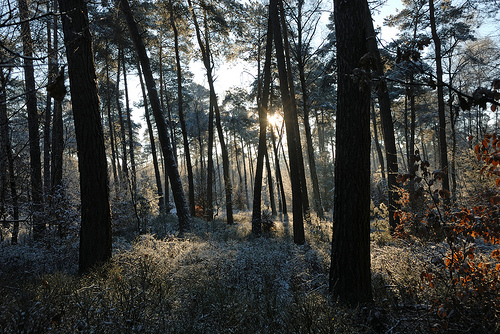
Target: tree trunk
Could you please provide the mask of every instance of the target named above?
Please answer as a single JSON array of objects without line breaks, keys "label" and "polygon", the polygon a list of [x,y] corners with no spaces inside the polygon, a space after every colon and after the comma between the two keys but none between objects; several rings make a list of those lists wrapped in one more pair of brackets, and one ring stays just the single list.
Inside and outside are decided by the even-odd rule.
[{"label": "tree trunk", "polygon": [[332,246],[332,262],[330,272],[330,289],[334,298],[354,306],[372,301],[370,262],[370,89],[369,77],[363,76],[363,69],[359,68],[360,59],[368,53],[365,26],[369,23],[365,14],[367,4],[366,0],[352,0],[348,3],[341,0],[334,0],[334,14],[337,44],[338,84],[336,143],[334,227]]},{"label": "tree trunk", "polygon": [[[266,142],[267,116],[267,110],[269,102],[269,98],[271,77],[271,64],[272,48],[273,34],[271,14],[271,9],[269,9],[268,27],[267,31],[265,55],[263,87],[261,84],[260,74],[259,72],[258,85],[258,98],[257,103],[259,115],[259,139],[257,155],[257,160],[255,172],[254,185],[253,207],[252,214],[252,233],[255,235],[261,235],[262,215],[261,209],[262,195],[263,167],[264,157],[267,149]],[[260,70],[260,58],[258,64]],[[259,56],[260,54],[260,46],[259,48]]]},{"label": "tree trunk", "polygon": [[126,20],[140,63],[149,95],[151,105],[156,122],[160,141],[164,155],[166,167],[170,181],[179,221],[179,229],[181,234],[190,228],[190,215],[177,166],[168,135],[164,117],[156,87],[155,81],[152,73],[148,56],[138,28],[129,5],[128,0],[117,0],[119,5],[125,16]]},{"label": "tree trunk", "polygon": [[147,96],[144,83],[139,61],[137,60],[137,68],[139,76],[141,89],[144,103],[145,115],[147,126],[148,134],[150,142],[151,148],[151,155],[153,160],[153,164],[155,173],[155,177],[157,189],[158,202],[159,210],[159,214],[162,215],[166,214],[165,209],[165,205],[162,186],[161,178],[157,156],[155,139],[150,117],[150,114],[148,106]]},{"label": "tree trunk", "polygon": [[125,57],[122,52],[123,79],[124,84],[126,113],[128,136],[128,146],[130,157],[131,176],[130,183],[132,202],[136,211],[136,198],[137,188],[135,159],[135,155],[134,148],[135,144],[132,125],[130,103],[128,91],[127,72]]},{"label": "tree trunk", "polygon": [[305,131],[309,166],[310,174],[313,187],[313,206],[314,210],[320,219],[324,219],[324,213],[322,204],[318,178],[317,173],[311,130],[309,120],[309,98],[305,75],[305,63],[303,51],[302,34],[302,7],[304,3],[304,0],[298,1],[297,28],[297,65],[299,72],[299,78],[301,86],[303,103],[303,107],[304,127]]},{"label": "tree trunk", "polygon": [[112,254],[112,241],[111,218],[109,202],[109,191],[106,156],[103,131],[101,122],[97,84],[92,45],[92,39],[89,29],[89,24],[86,3],[82,0],[58,0],[62,17],[72,101],[74,121],[78,153],[78,162],[80,174],[81,214],[80,247],[79,270],[83,273],[110,259]]},{"label": "tree trunk", "polygon": [[42,168],[41,162],[40,143],[38,120],[37,102],[35,80],[33,62],[33,43],[30,26],[28,6],[26,0],[18,0],[19,11],[21,23],[21,32],[23,44],[25,85],[26,101],[26,107],[28,115],[29,144],[30,148],[30,172],[32,203],[33,225],[33,236],[35,240],[41,239],[45,235],[46,226],[42,216],[42,197],[43,189],[41,172]]},{"label": "tree trunk", "polygon": [[120,139],[122,150],[122,174],[124,178],[125,183],[129,183],[128,165],[126,133],[120,101],[120,83],[121,63],[123,60],[123,50],[120,45],[118,50],[117,67],[116,90],[116,103],[118,118],[120,126]]},{"label": "tree trunk", "polygon": [[[445,106],[444,96],[443,75],[441,49],[441,42],[437,32],[435,17],[434,0],[429,0],[430,17],[429,15],[432,36],[435,51],[436,71],[437,84],[438,104],[439,131],[440,165],[440,169],[444,174],[442,178],[442,189],[449,194],[448,160],[447,152],[446,131]],[[446,196],[445,203],[449,205],[449,197]]]},{"label": "tree trunk", "polygon": [[[208,31],[205,31],[205,43],[203,42],[198,22],[192,5],[192,1],[188,0],[189,6],[195,27],[198,42],[202,55],[202,59],[206,70],[207,78],[210,90],[210,99],[214,109],[217,129],[222,155],[225,192],[226,198],[226,208],[227,224],[231,226],[234,222],[232,204],[232,186],[230,176],[229,156],[224,137],[221,121],[221,117],[214,86],[214,82],[212,73],[211,55],[208,38]],[[205,30],[207,29],[207,18],[204,16]]]},{"label": "tree trunk", "polygon": [[[285,13],[282,0],[278,0],[278,5],[280,14],[279,16],[281,24],[282,40],[286,66],[286,73],[288,85],[291,111],[290,116],[291,124],[294,132],[295,142],[294,144],[298,161],[297,162],[301,187],[301,198],[303,209],[303,214],[306,222],[311,223],[310,208],[307,187],[304,164],[298,119],[297,104],[295,97],[295,89],[290,58],[290,50],[288,36],[288,28],[285,21]],[[287,126],[287,133],[289,130]]]},{"label": "tree trunk", "polygon": [[[119,182],[117,173],[116,158],[115,142],[114,123],[111,114],[111,95],[109,71],[108,57],[105,58],[106,78],[106,87],[107,87],[106,91],[107,103],[106,107],[109,131],[110,144],[111,148],[111,157],[113,177],[113,182],[115,189],[115,195],[119,194],[118,193],[118,188]],[[106,49],[109,56],[110,53],[109,46],[106,40]]]},{"label": "tree trunk", "polygon": [[209,113],[208,131],[207,164],[207,205],[206,212],[208,221],[212,221],[214,216],[213,198],[213,194],[214,164],[213,157],[214,135],[213,122],[214,114],[213,107],[210,102]]},{"label": "tree trunk", "polygon": [[266,164],[266,169],[268,181],[269,194],[270,202],[273,217],[277,215],[276,207],[274,193],[274,184],[272,176],[271,168],[269,159],[269,155],[267,150],[267,148],[265,152]]},{"label": "tree trunk", "polygon": [[374,101],[372,99],[371,104],[371,115],[374,132],[374,139],[377,153],[380,163],[382,180],[386,178],[385,173],[385,167],[382,150],[380,144],[378,134],[378,129],[376,117]]},{"label": "tree trunk", "polygon": [[174,43],[176,63],[178,104],[178,111],[183,139],[184,149],[184,154],[186,161],[186,165],[188,177],[188,189],[189,207],[191,215],[195,216],[195,204],[194,181],[190,152],[186,123],[184,118],[182,84],[182,77],[181,64],[179,51],[178,32],[174,18],[174,14],[172,0],[169,0],[170,18],[170,24],[174,33]]},{"label": "tree trunk", "polygon": [[[43,149],[43,180],[44,194],[47,195],[51,193],[51,172],[50,168],[51,162],[50,156],[51,150],[51,134],[52,110],[52,99],[50,94],[47,90],[46,97],[46,101],[45,116],[43,132],[43,142],[44,140]],[[55,59],[56,54],[52,45],[52,35],[53,21],[47,20],[47,43],[48,65],[48,82],[54,82],[57,72],[57,67]],[[51,11],[51,3],[50,0],[47,4],[47,12]],[[54,36],[57,36],[55,28],[54,29]],[[54,20],[56,20],[56,16],[54,16]],[[57,37],[53,39],[57,40]]]},{"label": "tree trunk", "polygon": [[278,0],[271,0],[270,5],[270,15],[272,23],[279,77],[286,129],[288,150],[290,163],[290,174],[292,189],[293,219],[293,224],[294,242],[299,245],[305,243],[303,215],[303,205],[305,200],[303,192],[302,175],[300,169],[301,160],[299,154],[299,139],[297,136],[298,132],[296,128],[298,125],[296,121],[297,116],[293,108],[291,94],[289,88],[289,78],[287,72],[285,61],[285,56],[281,31],[281,27],[278,14]]},{"label": "tree trunk", "polygon": [[370,37],[366,39],[369,51],[375,58],[375,73],[376,77],[381,78],[377,85],[377,96],[379,104],[384,141],[387,166],[388,198],[389,224],[392,233],[399,223],[399,219],[394,215],[399,209],[398,201],[399,197],[397,190],[398,189],[397,176],[399,172],[398,167],[397,151],[391,109],[391,104],[386,81],[382,79],[384,75],[384,69],[377,43],[376,36],[370,11],[367,4],[365,9],[366,17],[366,35]]}]

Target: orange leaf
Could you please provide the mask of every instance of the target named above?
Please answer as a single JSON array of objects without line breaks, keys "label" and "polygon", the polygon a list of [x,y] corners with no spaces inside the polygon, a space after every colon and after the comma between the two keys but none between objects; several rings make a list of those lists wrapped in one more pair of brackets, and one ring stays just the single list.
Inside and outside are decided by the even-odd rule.
[{"label": "orange leaf", "polygon": [[471,135],[468,137],[469,142],[470,141],[473,141],[471,140],[475,137]]},{"label": "orange leaf", "polygon": [[498,177],[496,180],[496,186],[498,187],[500,183],[500,179]]},{"label": "orange leaf", "polygon": [[492,104],[491,107],[491,111],[494,112],[495,112],[497,108],[496,105]]},{"label": "orange leaf", "polygon": [[498,260],[500,260],[500,250],[498,249],[493,251],[492,250],[491,257],[492,257]]},{"label": "orange leaf", "polygon": [[489,140],[488,139],[484,139],[482,142],[482,146],[485,147],[487,147],[489,142]]}]

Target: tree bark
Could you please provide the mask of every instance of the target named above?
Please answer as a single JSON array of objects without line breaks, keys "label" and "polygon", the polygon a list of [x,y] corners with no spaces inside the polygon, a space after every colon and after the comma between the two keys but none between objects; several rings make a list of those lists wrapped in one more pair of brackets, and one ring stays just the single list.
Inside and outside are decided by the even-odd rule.
[{"label": "tree bark", "polygon": [[305,63],[302,38],[303,29],[302,26],[302,8],[305,0],[299,0],[297,7],[297,65],[299,72],[299,78],[301,86],[303,103],[303,114],[307,148],[309,167],[311,179],[313,187],[313,206],[314,210],[320,219],[324,219],[324,215],[318,178],[313,144],[309,118],[309,101],[308,90],[305,75]]},{"label": "tree bark", "polygon": [[389,226],[392,233],[399,223],[399,218],[394,215],[399,209],[398,201],[399,197],[397,190],[398,189],[397,176],[399,172],[398,167],[397,153],[391,109],[391,103],[387,86],[384,76],[384,69],[377,43],[376,36],[371,15],[368,4],[366,4],[365,12],[366,14],[366,34],[368,37],[366,40],[369,50],[375,60],[375,75],[379,80],[376,91],[380,109],[380,113],[384,140],[387,166],[388,198]]},{"label": "tree bark", "polygon": [[188,191],[189,207],[191,215],[195,216],[195,202],[194,183],[194,179],[188,137],[185,119],[184,120],[182,83],[182,77],[181,64],[179,50],[178,32],[176,24],[175,24],[172,0],[169,0],[170,16],[170,24],[174,33],[174,46],[176,62],[177,83],[178,107],[179,120],[180,122],[183,139],[184,149],[184,154],[186,161],[186,165],[188,177]]},{"label": "tree bark", "polygon": [[26,0],[18,0],[19,11],[21,23],[21,32],[23,44],[25,85],[26,101],[26,105],[28,116],[29,146],[30,146],[30,172],[32,203],[33,225],[33,236],[35,240],[41,239],[45,235],[46,226],[42,216],[43,189],[41,172],[42,168],[41,162],[40,141],[38,118],[36,89],[33,62],[32,58],[33,54],[33,43],[30,26],[28,6]]},{"label": "tree bark", "polygon": [[146,49],[139,32],[138,26],[134,19],[132,12],[129,5],[128,0],[117,0],[120,8],[124,14],[140,63],[149,95],[151,105],[157,126],[158,133],[165,159],[165,163],[169,178],[176,207],[179,224],[179,229],[181,234],[190,229],[190,215],[180,177],[171,144],[168,136],[167,129],[156,86]]},{"label": "tree bark", "polygon": [[330,289],[335,299],[355,306],[372,300],[370,264],[370,95],[371,91],[368,73],[369,69],[360,68],[360,59],[369,52],[366,41],[366,28],[367,22],[365,12],[367,4],[366,0],[352,0],[348,2],[341,0],[334,0],[334,14],[337,43],[338,87],[336,141],[334,224],[332,251],[332,262],[330,272]]},{"label": "tree bark", "polygon": [[[290,50],[288,36],[288,28],[285,21],[285,12],[282,0],[278,0],[278,4],[280,15],[279,15],[281,26],[284,56],[285,56],[286,70],[290,100],[290,118],[294,132],[295,142],[294,144],[298,160],[297,162],[301,187],[301,198],[303,209],[303,218],[305,218],[306,222],[311,223],[310,208],[307,187],[301,141],[300,136],[296,97],[291,63]],[[289,130],[287,126],[287,133]]]},{"label": "tree bark", "polygon": [[291,94],[289,88],[289,78],[287,72],[285,61],[285,56],[281,31],[281,27],[278,14],[278,0],[270,0],[270,14],[272,22],[274,42],[275,44],[281,94],[283,106],[287,137],[287,141],[290,164],[290,175],[292,188],[293,224],[294,242],[299,245],[305,243],[304,224],[303,219],[304,215],[303,208],[305,195],[302,191],[302,175],[300,169],[300,163],[303,163],[299,155],[299,139],[297,136],[298,132],[296,128],[299,124],[295,121],[297,116],[293,108]]},{"label": "tree bark", "polygon": [[[434,44],[435,53],[436,69],[438,104],[439,132],[439,144],[440,168],[443,173],[442,180],[442,189],[449,194],[448,159],[447,151],[446,130],[445,105],[444,96],[443,75],[441,49],[441,41],[437,33],[435,15],[434,0],[429,0],[430,17],[429,15],[432,37]],[[446,197],[445,203],[449,204],[449,197]]]},{"label": "tree bark", "polygon": [[74,122],[77,143],[80,178],[81,206],[81,219],[79,265],[79,271],[83,273],[110,259],[112,254],[112,241],[111,218],[109,202],[109,189],[105,148],[103,131],[101,122],[97,84],[92,45],[92,39],[89,29],[89,24],[86,3],[82,0],[59,0],[59,4],[62,18],[72,102]]},{"label": "tree bark", "polygon": [[380,145],[378,134],[378,129],[375,110],[375,106],[373,100],[371,102],[371,114],[372,122],[374,133],[374,140],[378,157],[380,162],[381,172],[382,179],[386,180],[385,171],[385,166],[383,156],[382,149]]},{"label": "tree bark", "polygon": [[[268,27],[267,31],[264,68],[264,75],[263,86],[261,86],[260,72],[259,74],[258,83],[259,87],[257,104],[259,116],[259,139],[257,155],[257,160],[255,172],[254,185],[252,219],[252,233],[255,235],[260,235],[262,231],[262,214],[261,210],[262,194],[263,165],[265,153],[267,149],[266,142],[267,116],[267,110],[269,102],[269,97],[271,77],[271,65],[272,47],[273,35],[271,13],[271,9],[269,9]],[[260,71],[260,60],[259,62],[259,73]]]}]

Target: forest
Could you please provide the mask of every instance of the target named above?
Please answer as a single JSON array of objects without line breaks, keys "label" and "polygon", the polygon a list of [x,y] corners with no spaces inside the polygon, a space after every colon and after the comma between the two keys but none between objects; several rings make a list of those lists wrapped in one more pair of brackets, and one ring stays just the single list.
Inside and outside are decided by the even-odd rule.
[{"label": "forest", "polygon": [[0,0],[0,333],[500,333],[500,69],[499,0]]}]

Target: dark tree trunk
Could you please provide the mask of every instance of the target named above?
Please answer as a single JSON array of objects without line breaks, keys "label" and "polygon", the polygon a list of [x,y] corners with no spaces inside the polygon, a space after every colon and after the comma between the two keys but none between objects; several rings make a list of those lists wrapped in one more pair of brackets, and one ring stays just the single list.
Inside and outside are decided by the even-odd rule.
[{"label": "dark tree trunk", "polygon": [[156,86],[146,49],[139,32],[138,26],[134,19],[131,9],[127,0],[118,0],[118,3],[125,16],[126,20],[141,66],[148,92],[151,105],[157,126],[159,137],[164,155],[166,167],[170,181],[179,221],[179,229],[181,234],[185,231],[189,230],[190,226],[190,215],[180,177],[171,144],[168,136],[167,129]]},{"label": "dark tree trunk", "polygon": [[[45,121],[44,119],[43,138],[44,143],[43,146],[43,180],[44,194],[47,195],[51,193],[51,172],[50,168],[51,162],[50,156],[51,148],[51,133],[52,111],[52,99],[48,91],[46,94]],[[54,82],[57,72],[57,68],[54,49],[52,46],[52,35],[53,21],[47,20],[47,43],[48,65],[48,82]],[[51,11],[51,2],[47,2],[47,12]],[[54,30],[54,36],[57,36],[55,29]],[[54,15],[54,20],[57,18]]]},{"label": "dark tree trunk", "polygon": [[338,89],[336,139],[334,226],[332,248],[332,262],[330,272],[330,289],[335,299],[355,306],[372,300],[370,264],[370,84],[366,76],[355,74],[363,72],[359,67],[360,59],[368,52],[365,26],[369,23],[365,14],[367,4],[366,0],[352,0],[348,2],[341,0],[334,0],[334,15],[337,43]]},{"label": "dark tree trunk", "polygon": [[[391,104],[387,84],[385,80],[380,80],[377,85],[377,91],[376,91],[380,109],[380,113],[383,132],[385,150],[387,166],[388,196],[389,225],[392,233],[399,223],[399,219],[394,215],[399,209],[399,205],[397,202],[399,198],[397,190],[398,189],[397,176],[399,172],[398,167],[397,151],[391,109]],[[366,17],[366,30],[368,49],[375,58],[375,76],[379,78],[384,78],[384,70],[378,47],[372,19],[368,5],[367,4],[365,9]]]},{"label": "dark tree trunk", "polygon": [[[435,16],[434,0],[429,0],[430,16],[430,23],[435,52],[436,70],[438,102],[439,133],[439,143],[440,169],[444,174],[442,180],[442,189],[449,194],[448,160],[447,152],[446,129],[445,107],[444,94],[442,61],[441,50],[441,42],[437,32]],[[449,197],[446,197],[445,203],[449,204]]]},{"label": "dark tree trunk", "polygon": [[312,135],[309,120],[309,100],[308,91],[305,74],[305,53],[303,49],[304,47],[302,40],[302,8],[305,0],[301,0],[298,2],[297,25],[297,65],[299,72],[299,78],[301,86],[303,103],[303,107],[304,127],[305,131],[309,166],[310,174],[313,187],[313,206],[314,210],[320,219],[324,218],[324,213],[322,204],[318,178],[317,174],[313,143],[312,140]]},{"label": "dark tree trunk", "polygon": [[385,172],[385,167],[382,150],[379,140],[378,131],[377,121],[376,119],[375,106],[373,100],[371,102],[371,115],[374,133],[374,138],[377,154],[380,162],[382,179],[386,179]]},{"label": "dark tree trunk", "polygon": [[147,125],[148,134],[150,142],[151,148],[151,154],[153,161],[153,165],[155,173],[155,177],[157,189],[159,212],[160,215],[166,214],[165,209],[165,205],[162,186],[161,177],[157,156],[155,139],[150,117],[150,114],[148,106],[147,96],[144,83],[139,61],[137,59],[137,68],[139,76],[144,105],[145,113],[145,117]]},{"label": "dark tree trunk", "polygon": [[240,136],[241,147],[242,153],[243,168],[244,178],[245,198],[246,207],[249,209],[250,207],[249,199],[248,182],[247,168],[246,165],[247,165],[246,161],[246,157],[244,147],[244,143],[243,138],[244,137]]},{"label": "dark tree trunk", "polygon": [[184,120],[182,83],[182,77],[181,64],[179,50],[178,31],[175,22],[172,0],[169,0],[170,16],[170,24],[174,33],[174,44],[176,63],[177,82],[178,108],[179,119],[183,138],[184,150],[184,154],[186,161],[186,165],[188,176],[188,191],[189,207],[191,215],[195,216],[195,204],[194,181],[190,152],[189,143],[185,119]]},{"label": "dark tree trunk", "polygon": [[[11,240],[11,244],[14,245],[18,243],[19,225],[19,211],[18,196],[16,184],[16,177],[14,167],[14,157],[13,157],[9,131],[9,120],[7,112],[7,101],[6,97],[7,95],[5,89],[7,85],[7,79],[9,76],[9,71],[6,77],[4,74],[3,69],[0,69],[0,130],[0,155],[0,159],[2,159],[2,164],[0,172],[4,178],[1,182],[4,199],[7,191],[7,180],[9,185],[13,210],[13,220],[14,220]],[[0,205],[4,205],[3,201]],[[8,173],[8,179],[7,176],[7,171]]]},{"label": "dark tree trunk", "polygon": [[123,77],[125,96],[126,115],[127,123],[128,146],[130,158],[131,176],[130,183],[132,202],[136,211],[136,205],[137,179],[134,148],[135,144],[133,133],[133,129],[131,117],[130,101],[129,98],[127,76],[127,71],[125,57],[122,52]]},{"label": "dark tree trunk", "polygon": [[286,196],[284,190],[283,182],[282,178],[280,165],[279,158],[279,153],[278,148],[276,144],[276,140],[275,136],[274,131],[275,130],[271,129],[271,137],[273,148],[274,155],[275,159],[276,174],[276,178],[278,187],[278,191],[280,195],[281,211],[283,214],[287,215],[287,211]]},{"label": "dark tree trunk", "polygon": [[[303,208],[303,216],[308,223],[311,223],[310,208],[307,187],[301,141],[300,136],[297,107],[297,103],[295,97],[295,89],[290,58],[290,50],[288,36],[288,28],[285,21],[285,13],[282,0],[278,0],[278,5],[280,13],[279,17],[280,19],[284,54],[285,58],[286,66],[285,65],[289,91],[290,103],[290,120],[294,132],[295,142],[294,144],[296,152],[298,169],[301,187],[301,200]],[[290,130],[287,125],[287,132]],[[278,50],[278,46],[276,43],[276,47]]]},{"label": "dark tree trunk", "polygon": [[28,115],[29,144],[30,148],[30,168],[31,188],[32,202],[33,224],[33,236],[35,240],[41,239],[45,235],[46,226],[42,216],[42,197],[43,187],[42,183],[40,143],[36,91],[34,71],[32,58],[33,54],[33,41],[31,35],[28,6],[26,0],[18,0],[19,11],[21,22],[21,32],[23,44],[25,85],[26,99],[26,107]]},{"label": "dark tree trunk", "polygon": [[274,216],[278,215],[277,214],[276,207],[274,193],[274,184],[272,176],[271,168],[269,159],[269,155],[267,150],[267,148],[265,152],[266,164],[266,169],[268,181],[269,195],[272,214]]},{"label": "dark tree trunk", "polygon": [[[261,83],[260,74],[259,72],[258,85],[258,102],[257,100],[259,116],[259,139],[257,155],[257,160],[255,172],[254,184],[252,220],[252,233],[255,235],[261,235],[261,221],[262,215],[261,211],[262,193],[263,166],[264,158],[267,149],[266,142],[267,116],[267,110],[269,102],[269,97],[271,77],[271,67],[272,45],[273,38],[271,14],[271,8],[269,14],[266,45],[264,69],[263,75],[264,73],[263,87]],[[260,58],[258,64],[260,70]]]},{"label": "dark tree trunk", "polygon": [[74,121],[78,153],[78,162],[80,174],[81,214],[80,247],[79,270],[83,273],[110,259],[112,254],[112,241],[111,218],[109,202],[109,191],[106,156],[103,131],[101,122],[97,84],[92,45],[92,39],[89,29],[89,24],[86,3],[82,0],[58,0],[62,17],[65,44],[71,90]]},{"label": "dark tree trunk", "polygon": [[208,131],[207,164],[207,204],[206,213],[208,221],[212,221],[214,216],[213,197],[213,190],[214,168],[213,154],[214,138],[214,132],[213,125],[214,113],[212,104],[210,102],[209,113]]},{"label": "dark tree trunk", "polygon": [[[109,131],[110,144],[111,148],[111,158],[113,177],[113,182],[115,190],[115,195],[119,194],[118,193],[118,188],[119,182],[117,172],[116,158],[115,139],[114,126],[114,122],[111,115],[111,95],[109,71],[108,57],[105,58],[106,76],[106,83],[107,87],[106,91],[107,103],[106,107]],[[108,41],[106,41],[106,48],[108,55],[110,52],[108,45]]]},{"label": "dark tree trunk", "polygon": [[124,121],[120,102],[120,83],[121,63],[123,60],[123,49],[119,46],[118,52],[117,65],[116,93],[117,114],[119,122],[120,128],[120,139],[122,150],[122,175],[124,179],[125,183],[129,183],[128,165],[126,133]]},{"label": "dark tree trunk", "polygon": [[270,15],[272,23],[274,40],[279,74],[280,88],[282,99],[287,137],[287,141],[290,164],[290,175],[292,188],[293,222],[294,242],[299,245],[305,243],[303,215],[303,207],[306,195],[302,193],[302,177],[300,164],[304,165],[300,157],[299,152],[300,148],[297,127],[298,127],[296,111],[293,107],[291,95],[289,88],[289,81],[285,61],[285,56],[281,31],[281,27],[278,14],[278,0],[271,0],[270,5]]}]

